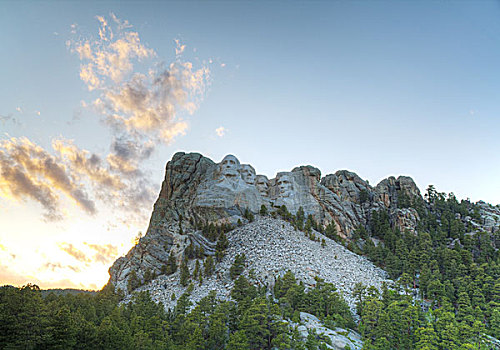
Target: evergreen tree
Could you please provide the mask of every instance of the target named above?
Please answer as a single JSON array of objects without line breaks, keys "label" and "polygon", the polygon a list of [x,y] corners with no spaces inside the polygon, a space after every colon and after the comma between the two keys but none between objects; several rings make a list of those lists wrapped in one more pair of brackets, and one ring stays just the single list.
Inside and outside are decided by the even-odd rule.
[{"label": "evergreen tree", "polygon": [[180,269],[180,282],[182,286],[187,286],[190,276],[190,274],[187,262],[187,258],[184,258],[181,264]]},{"label": "evergreen tree", "polygon": [[268,210],[266,206],[263,204],[262,203],[260,210],[260,212],[259,212],[261,216],[266,216],[268,214]]},{"label": "evergreen tree", "polygon": [[244,271],[246,258],[244,252],[243,254],[239,254],[236,256],[232,266],[230,268],[230,276],[233,280],[236,278]]},{"label": "evergreen tree", "polygon": [[208,256],[205,261],[204,266],[204,275],[207,277],[211,276],[214,272],[215,271],[215,267],[214,262],[212,256]]},{"label": "evergreen tree", "polygon": [[221,235],[220,235],[216,245],[216,254],[215,254],[217,262],[220,262],[224,256],[229,243],[225,234],[226,233],[221,233]]}]

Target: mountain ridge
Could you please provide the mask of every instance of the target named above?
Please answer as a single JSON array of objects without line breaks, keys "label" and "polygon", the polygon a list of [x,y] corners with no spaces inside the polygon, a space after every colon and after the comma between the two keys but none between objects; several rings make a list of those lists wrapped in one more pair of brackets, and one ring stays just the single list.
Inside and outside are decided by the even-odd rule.
[{"label": "mountain ridge", "polygon": [[[350,241],[358,228],[370,230],[373,212],[388,212],[390,225],[395,229],[417,235],[420,214],[425,210],[425,201],[412,178],[407,176],[391,177],[382,180],[374,187],[351,171],[342,170],[321,177],[320,170],[310,165],[294,167],[290,172],[279,172],[273,180],[257,174],[250,164],[241,164],[234,155],[228,155],[218,164],[198,153],[177,152],[167,164],[161,190],[153,210],[147,232],[125,257],[118,258],[110,269],[110,281],[117,288],[127,293],[129,285],[129,274],[133,271],[139,280],[149,280],[151,275],[157,276],[162,274],[162,269],[172,254],[179,265],[185,255],[185,251],[190,245],[204,250],[209,255],[214,255],[215,240],[210,248],[200,228],[209,224],[236,226],[240,223],[249,223],[246,212],[257,214],[264,206],[268,212],[276,211],[283,207],[293,215],[302,209],[304,217],[311,217],[320,232],[329,226],[343,240]],[[481,223],[466,217],[460,219],[479,230],[494,232],[499,229],[500,209],[479,202]],[[371,238],[376,246],[378,239]]]}]

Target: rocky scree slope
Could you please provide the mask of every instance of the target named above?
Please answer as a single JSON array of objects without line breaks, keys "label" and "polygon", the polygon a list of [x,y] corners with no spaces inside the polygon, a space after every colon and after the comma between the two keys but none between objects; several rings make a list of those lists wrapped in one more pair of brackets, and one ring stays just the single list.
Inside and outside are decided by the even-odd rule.
[{"label": "rocky scree slope", "polygon": [[[234,281],[230,277],[230,268],[238,254],[245,254],[246,262],[243,274],[256,285],[273,287],[276,276],[282,276],[288,270],[292,271],[298,280],[303,281],[308,288],[316,285],[315,277],[322,278],[327,282],[335,285],[353,311],[355,307],[355,300],[352,294],[353,289],[356,283],[360,283],[380,289],[383,282],[387,281],[385,272],[371,263],[365,258],[357,255],[336,242],[325,237],[325,245],[310,239],[302,232],[295,229],[288,222],[268,217],[258,217],[255,221],[242,226],[227,233],[229,244],[226,254],[220,263],[216,264],[215,273],[210,277],[204,279],[200,286],[197,280],[192,282],[195,286],[189,298],[195,303],[207,295],[211,290],[215,290],[219,299],[224,300],[230,300],[230,291],[234,285]],[[177,298],[186,292],[187,288],[180,285],[179,271],[169,276],[161,275],[146,285],[142,286],[137,290],[148,290],[155,301],[161,302],[168,308],[174,309]],[[195,260],[190,260],[189,265],[191,276],[194,270]]]}]

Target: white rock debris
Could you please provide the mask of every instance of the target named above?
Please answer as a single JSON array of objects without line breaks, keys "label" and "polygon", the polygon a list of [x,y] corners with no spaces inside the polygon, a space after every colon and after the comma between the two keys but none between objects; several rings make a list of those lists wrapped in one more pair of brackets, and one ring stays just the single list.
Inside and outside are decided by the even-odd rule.
[{"label": "white rock debris", "polygon": [[[215,274],[209,278],[204,277],[202,285],[193,280],[194,288],[189,297],[194,304],[208,295],[210,291],[215,290],[220,300],[230,300],[230,291],[234,284],[229,275],[229,271],[236,255],[244,253],[246,257],[246,268],[244,274],[247,278],[251,269],[255,277],[252,281],[257,285],[266,286],[273,286],[276,276],[281,276],[289,270],[308,287],[314,286],[316,276],[335,286],[342,295],[354,314],[355,306],[355,300],[352,293],[356,283],[360,283],[380,289],[383,282],[390,282],[383,270],[375,266],[365,258],[357,255],[336,242],[315,232],[316,236],[325,239],[326,246],[322,247],[320,242],[313,241],[306,237],[303,232],[295,230],[288,222],[268,217],[257,217],[256,221],[235,229],[227,233],[229,244],[226,254],[222,261],[216,265]],[[136,290],[148,290],[155,301],[163,303],[166,308],[173,309],[178,299],[188,288],[180,285],[179,270],[172,275],[168,276],[163,275]],[[191,260],[189,264],[191,274],[193,273],[195,261]],[[177,299],[172,300],[174,292]]]}]

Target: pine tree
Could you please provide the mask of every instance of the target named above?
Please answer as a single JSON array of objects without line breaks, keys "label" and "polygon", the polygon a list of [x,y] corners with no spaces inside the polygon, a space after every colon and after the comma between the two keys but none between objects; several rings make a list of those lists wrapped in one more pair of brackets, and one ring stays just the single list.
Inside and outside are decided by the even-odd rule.
[{"label": "pine tree", "polygon": [[230,276],[233,280],[239,276],[243,271],[245,267],[245,263],[246,259],[244,252],[242,255],[238,254],[235,258],[233,265],[230,268]]},{"label": "pine tree", "polygon": [[433,327],[431,325],[426,327],[422,327],[417,329],[416,334],[416,343],[415,345],[416,349],[429,350],[438,350],[438,339]]},{"label": "pine tree", "polygon": [[249,349],[249,345],[247,337],[243,331],[236,331],[236,332],[230,335],[227,347],[228,350],[247,350]]},{"label": "pine tree", "polygon": [[201,274],[201,270],[199,260],[196,260],[195,265],[195,267],[193,273],[193,277],[196,281],[198,279]]},{"label": "pine tree", "polygon": [[224,256],[229,243],[225,234],[225,233],[222,232],[221,235],[220,235],[216,245],[216,254],[215,254],[217,262],[220,262]]},{"label": "pine tree", "polygon": [[267,207],[263,204],[262,203],[260,210],[260,214],[261,216],[265,216],[268,214],[268,210]]},{"label": "pine tree", "polygon": [[187,286],[190,276],[190,274],[187,262],[187,258],[184,258],[181,264],[180,269],[180,282],[183,287]]},{"label": "pine tree", "polygon": [[211,276],[214,272],[215,268],[214,263],[212,256],[208,256],[205,261],[204,266],[204,275],[207,277]]},{"label": "pine tree", "polygon": [[268,348],[270,333],[268,326],[268,307],[265,299],[259,298],[260,299],[255,299],[251,306],[246,311],[243,316],[240,326],[240,328],[245,334],[249,342],[250,348],[255,350]]},{"label": "pine tree", "polygon": [[132,270],[129,275],[127,286],[128,292],[130,293],[141,285],[141,282],[137,275],[135,270]]}]

